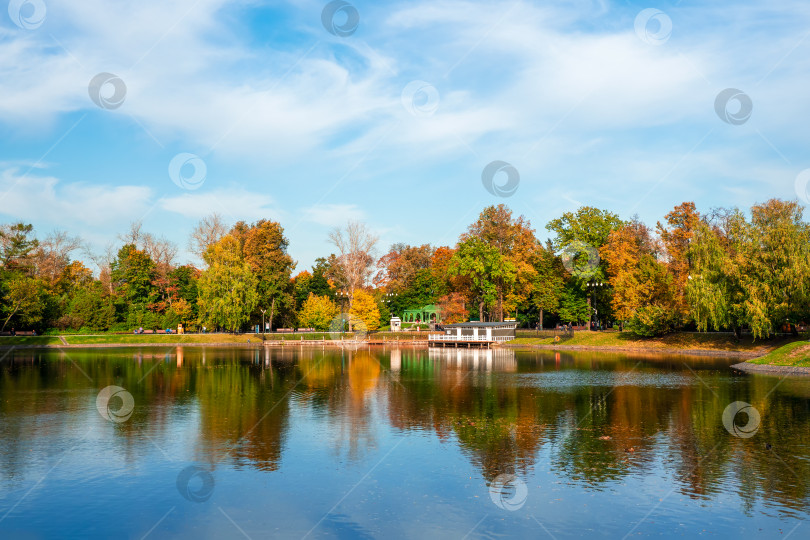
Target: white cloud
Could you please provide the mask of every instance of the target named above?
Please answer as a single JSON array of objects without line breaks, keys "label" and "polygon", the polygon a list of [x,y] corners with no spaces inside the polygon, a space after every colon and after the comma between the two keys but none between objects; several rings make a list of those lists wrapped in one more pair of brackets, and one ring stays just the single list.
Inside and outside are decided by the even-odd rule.
[{"label": "white cloud", "polygon": [[158,204],[162,210],[178,214],[186,218],[199,219],[213,213],[218,213],[231,222],[239,220],[254,221],[262,219],[271,219],[278,220],[282,214],[275,206],[273,199],[266,194],[254,192],[236,186],[229,189],[221,189],[198,192],[191,192],[161,199]]},{"label": "white cloud", "polygon": [[303,219],[307,221],[330,227],[343,226],[348,220],[361,221],[367,218],[365,212],[354,204],[317,204],[303,210]]},{"label": "white cloud", "polygon": [[149,209],[149,201],[152,197],[152,191],[149,187],[128,185],[122,186],[114,186],[107,184],[65,183],[52,176],[39,176],[32,173],[22,174],[18,168],[4,169],[0,174],[0,214],[15,219],[31,222],[45,221],[51,223],[66,225],[76,223],[88,226],[103,227],[119,223],[123,220],[138,220]]}]

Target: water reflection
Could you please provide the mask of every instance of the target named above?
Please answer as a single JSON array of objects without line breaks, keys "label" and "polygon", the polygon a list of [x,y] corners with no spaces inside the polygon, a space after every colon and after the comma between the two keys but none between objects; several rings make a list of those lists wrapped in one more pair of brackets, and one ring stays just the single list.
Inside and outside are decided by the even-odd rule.
[{"label": "water reflection", "polygon": [[[18,487],[82,433],[112,429],[121,466],[135,471],[158,448],[169,458],[208,464],[211,470],[225,466],[271,472],[284,470],[285,461],[300,453],[310,458],[344,464],[361,463],[395,434],[436,439],[473,465],[487,484],[503,473],[528,478],[539,468],[587,491],[619,490],[634,478],[656,476],[684,497],[707,501],[733,493],[750,516],[759,503],[781,515],[807,515],[810,472],[810,380],[738,376],[727,369],[728,359],[664,357],[652,358],[600,354],[518,353],[508,350],[417,349],[219,348],[126,349],[12,352],[0,369],[0,477],[5,488]],[[112,384],[128,389],[137,404],[130,420],[110,428],[95,410],[94,399],[100,389]],[[725,407],[733,401],[747,401],[760,411],[762,422],[755,438],[732,437],[720,421]],[[418,474],[425,456],[417,455],[412,474]]]}]

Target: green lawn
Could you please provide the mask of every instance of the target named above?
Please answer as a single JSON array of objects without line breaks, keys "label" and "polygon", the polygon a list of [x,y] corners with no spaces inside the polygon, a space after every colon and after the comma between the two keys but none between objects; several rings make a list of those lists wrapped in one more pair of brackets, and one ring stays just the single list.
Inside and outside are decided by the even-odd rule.
[{"label": "green lawn", "polygon": [[754,364],[797,367],[810,367],[810,344],[806,341],[799,341],[784,345],[759,358],[749,361]]},{"label": "green lawn", "polygon": [[[764,341],[754,341],[748,336],[737,343],[731,335],[706,333],[678,333],[656,338],[641,338],[629,333],[611,332],[589,332],[579,331],[568,337],[561,334],[561,341],[555,342],[553,337],[521,337],[511,341],[509,345],[546,345],[563,349],[567,347],[588,347],[633,350],[694,350],[748,352],[765,355],[775,348],[789,343],[797,347],[805,342],[793,343],[797,339],[787,337]],[[101,334],[97,335],[64,335],[69,345],[124,344],[145,344],[180,343],[195,344],[260,342],[263,336],[254,334],[168,334]],[[0,337],[0,346],[21,345],[62,345],[58,336],[32,336],[28,337]],[[302,340],[340,340],[339,335],[315,333],[265,334],[267,340],[281,340],[293,342]],[[404,332],[398,333],[381,332],[371,334],[370,339],[377,341],[408,341],[426,339],[428,333]],[[784,362],[795,361],[795,356],[780,358]],[[344,334],[344,339],[353,339],[353,334]],[[765,357],[770,359],[773,354],[782,353],[780,349]],[[756,363],[771,363],[772,360],[762,361]],[[790,362],[776,365],[795,365]],[[803,356],[799,361],[808,361]],[[809,349],[806,356],[810,356]]]},{"label": "green lawn", "polygon": [[725,351],[761,352],[765,353],[774,347],[794,340],[797,338],[781,338],[765,341],[761,340],[755,341],[749,336],[737,342],[732,335],[707,333],[677,333],[655,338],[642,338],[627,332],[582,332],[576,332],[570,337],[561,336],[560,342],[555,342],[554,337],[540,338],[518,338],[508,343],[518,345],[553,345],[561,348],[573,346],[582,347],[604,347],[628,349],[662,349]]},{"label": "green lawn", "polygon": [[[162,344],[186,343],[192,344],[233,343],[262,342],[262,335],[250,334],[136,334],[118,334],[109,333],[93,335],[63,335],[69,345]],[[304,340],[340,340],[342,335],[319,332],[312,333],[264,334],[266,340],[294,342]],[[49,336],[13,337],[0,337],[0,346],[25,345],[64,345],[57,335]],[[397,339],[401,341],[422,340],[427,339],[427,333],[407,332],[395,333],[381,332],[371,334],[370,339],[377,341],[393,341]],[[342,337],[349,340],[354,339],[354,334],[344,333]]]},{"label": "green lawn", "polygon": [[28,336],[24,337],[2,336],[0,339],[0,346],[25,345],[48,345],[53,344],[58,345],[62,343],[57,336]]}]

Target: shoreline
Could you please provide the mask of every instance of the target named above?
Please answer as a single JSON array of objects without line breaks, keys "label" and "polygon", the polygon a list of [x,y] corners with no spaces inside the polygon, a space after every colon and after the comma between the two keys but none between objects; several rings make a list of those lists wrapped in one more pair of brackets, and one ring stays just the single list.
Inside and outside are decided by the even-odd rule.
[{"label": "shoreline", "polygon": [[[353,341],[349,340],[309,340],[305,341],[291,340],[258,340],[254,342],[180,342],[100,343],[78,344],[21,344],[17,345],[1,344],[0,350],[61,349],[102,348],[173,347],[200,347],[277,348],[306,346],[311,347],[326,347],[335,348],[363,346],[383,347],[390,346],[429,349],[427,341],[394,340],[385,342]],[[520,351],[543,350],[559,352],[568,352],[572,351],[641,354],[683,355],[690,356],[710,356],[750,360],[767,354],[760,351],[732,351],[726,350],[628,347],[576,345],[516,344],[507,343],[496,347]]]},{"label": "shoreline", "polygon": [[31,349],[70,349],[93,348],[125,348],[148,347],[224,347],[257,348],[269,347],[278,348],[296,346],[327,347],[341,348],[341,347],[362,345],[367,346],[388,346],[392,344],[398,346],[428,348],[426,341],[395,341],[370,343],[366,341],[334,340],[328,341],[268,340],[264,341],[258,340],[254,342],[178,342],[106,343],[76,344],[28,344],[12,345],[0,344],[0,350]]},{"label": "shoreline", "polygon": [[550,350],[559,352],[570,351],[609,352],[618,353],[633,353],[646,354],[650,353],[670,355],[709,356],[713,356],[744,359],[748,360],[757,358],[765,355],[759,351],[739,351],[700,349],[654,348],[576,345],[512,344],[507,343],[502,346],[504,347],[517,350],[529,350],[533,349]]},{"label": "shoreline", "polygon": [[774,365],[766,364],[755,364],[748,362],[741,363],[732,365],[731,368],[740,371],[751,374],[789,375],[806,376],[810,375],[810,367]]}]

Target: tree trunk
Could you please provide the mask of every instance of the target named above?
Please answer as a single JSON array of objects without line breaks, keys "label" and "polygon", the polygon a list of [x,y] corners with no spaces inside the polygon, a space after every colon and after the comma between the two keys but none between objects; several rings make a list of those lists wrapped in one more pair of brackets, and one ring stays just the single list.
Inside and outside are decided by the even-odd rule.
[{"label": "tree trunk", "polygon": [[588,308],[588,315],[587,330],[590,331],[591,329],[591,322],[592,312],[591,301],[591,297],[589,294],[587,302]]},{"label": "tree trunk", "polygon": [[501,322],[504,320],[503,313],[503,295],[502,288],[499,288],[498,310],[499,322]]},{"label": "tree trunk", "polygon": [[269,320],[269,327],[271,332],[272,332],[273,324],[273,319],[274,309],[275,299],[274,297],[271,304],[271,308]]},{"label": "tree trunk", "polygon": [[[353,293],[354,289],[352,288],[349,293],[348,306],[348,332],[352,332],[351,307],[352,309],[353,299]],[[341,333],[343,330],[342,325],[341,327]]]},{"label": "tree trunk", "polygon": [[482,300],[479,304],[479,322],[484,322],[483,317],[484,317],[483,313],[484,303]]},{"label": "tree trunk", "polygon": [[539,314],[539,322],[540,330],[543,330],[543,322],[544,312],[542,308],[541,307]]}]

